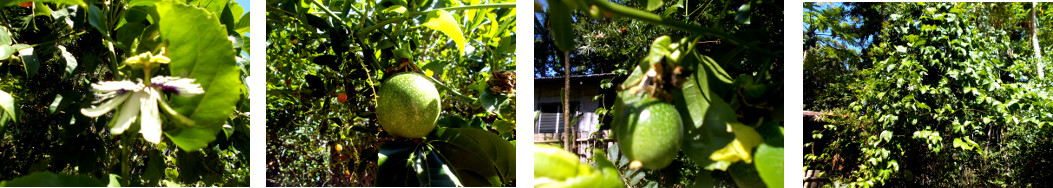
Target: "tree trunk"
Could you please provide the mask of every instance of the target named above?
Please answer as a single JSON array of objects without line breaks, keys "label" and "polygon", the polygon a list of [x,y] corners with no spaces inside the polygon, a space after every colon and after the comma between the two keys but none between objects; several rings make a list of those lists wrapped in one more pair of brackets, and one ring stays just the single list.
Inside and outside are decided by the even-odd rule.
[{"label": "tree trunk", "polygon": [[1034,57],[1038,59],[1036,59],[1037,70],[1039,79],[1044,79],[1044,67],[1043,58],[1041,54],[1041,49],[1039,43],[1037,34],[1038,30],[1038,21],[1036,16],[1036,12],[1038,8],[1037,6],[1037,2],[1032,2],[1033,5],[1031,19],[1032,19],[1031,24],[1031,28],[1032,40],[1034,51]]},{"label": "tree trunk", "polygon": [[572,138],[570,121],[570,107],[569,103],[570,77],[569,52],[565,51],[563,55],[564,57],[564,85],[562,101],[562,109],[564,126],[564,130],[562,138],[564,139],[564,149],[573,153],[577,153],[573,149],[573,144],[574,138]]}]

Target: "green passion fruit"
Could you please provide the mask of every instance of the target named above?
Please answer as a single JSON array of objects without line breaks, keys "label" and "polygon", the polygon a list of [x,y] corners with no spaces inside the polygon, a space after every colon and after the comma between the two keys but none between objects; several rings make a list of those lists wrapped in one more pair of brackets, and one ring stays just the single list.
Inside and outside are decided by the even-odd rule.
[{"label": "green passion fruit", "polygon": [[676,108],[669,103],[650,97],[645,98],[626,104],[619,98],[614,110],[615,118],[612,123],[615,136],[623,154],[631,160],[630,167],[634,169],[638,168],[657,169],[663,168],[670,164],[677,154],[681,146],[682,128],[682,120]]},{"label": "green passion fruit", "polygon": [[422,74],[409,72],[397,74],[385,81],[377,93],[377,103],[376,112],[377,118],[382,128],[390,134],[394,136],[405,138],[421,138],[427,135],[435,128],[440,112],[440,96],[433,83]]}]

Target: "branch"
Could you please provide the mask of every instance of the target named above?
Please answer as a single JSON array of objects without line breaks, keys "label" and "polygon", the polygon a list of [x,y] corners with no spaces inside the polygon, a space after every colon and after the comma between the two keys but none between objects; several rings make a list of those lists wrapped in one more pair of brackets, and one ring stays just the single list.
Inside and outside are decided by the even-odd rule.
[{"label": "branch", "polygon": [[768,56],[776,56],[776,54],[766,49],[762,49],[751,43],[739,39],[721,31],[700,26],[696,24],[692,24],[676,20],[662,18],[662,17],[656,14],[618,4],[608,2],[605,0],[587,0],[601,10],[608,11],[623,16],[642,21],[665,26],[675,29],[687,32],[704,35],[708,35],[727,40],[731,43],[744,46],[748,49],[754,50]]},{"label": "branch", "polygon": [[462,94],[458,92],[452,88],[446,85],[440,81],[430,76],[424,76],[426,77],[437,85],[453,94],[453,95],[457,97],[462,101],[469,103],[473,103],[478,100],[478,99],[468,96]]}]

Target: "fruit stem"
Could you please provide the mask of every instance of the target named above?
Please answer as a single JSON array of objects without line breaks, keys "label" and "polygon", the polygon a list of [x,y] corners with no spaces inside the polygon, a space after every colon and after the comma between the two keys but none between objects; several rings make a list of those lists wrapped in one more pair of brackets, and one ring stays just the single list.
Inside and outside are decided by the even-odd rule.
[{"label": "fruit stem", "polygon": [[426,77],[437,85],[453,94],[455,96],[465,102],[472,103],[478,100],[478,99],[468,96],[464,95],[449,87],[440,81],[432,77],[428,76],[423,76]]},{"label": "fruit stem", "polygon": [[349,25],[340,17],[327,8],[329,7],[323,5],[319,0],[314,0],[311,2],[320,8],[325,12],[340,22],[340,24],[346,27]]}]

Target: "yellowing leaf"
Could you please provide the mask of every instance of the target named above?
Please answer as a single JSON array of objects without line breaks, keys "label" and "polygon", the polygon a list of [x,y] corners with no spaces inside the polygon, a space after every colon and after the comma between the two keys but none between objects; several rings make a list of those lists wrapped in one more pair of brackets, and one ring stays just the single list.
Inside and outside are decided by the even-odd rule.
[{"label": "yellowing leaf", "polygon": [[728,123],[736,137],[734,140],[725,147],[716,151],[710,155],[710,159],[714,161],[725,161],[733,163],[743,159],[747,163],[752,163],[753,160],[751,154],[752,149],[760,145],[763,140],[759,134],[753,128],[738,122],[730,122]]},{"label": "yellowing leaf", "polygon": [[451,38],[455,43],[460,53],[463,53],[465,40],[462,32],[460,28],[457,20],[449,13],[443,10],[439,10],[428,14],[428,17],[426,22],[422,24],[422,25],[434,30],[439,31],[445,34]]},{"label": "yellowing leaf", "polygon": [[395,5],[386,8],[381,11],[384,12],[390,12],[403,13],[407,10],[405,6],[399,5]]}]

